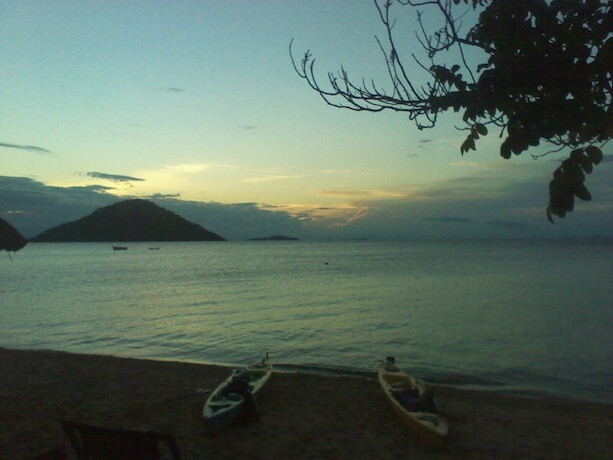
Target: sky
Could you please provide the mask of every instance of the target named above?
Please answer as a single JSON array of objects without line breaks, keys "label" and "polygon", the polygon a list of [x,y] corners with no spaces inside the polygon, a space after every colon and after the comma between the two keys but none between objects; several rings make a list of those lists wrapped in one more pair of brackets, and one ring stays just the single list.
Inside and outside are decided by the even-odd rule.
[{"label": "sky", "polygon": [[[500,137],[493,132],[478,141],[477,149],[462,156],[459,148],[466,136],[458,114],[444,114],[433,129],[419,130],[405,114],[392,112],[368,113],[332,108],[295,73],[289,53],[290,41],[297,59],[308,49],[317,58],[316,71],[322,82],[343,65],[358,82],[364,77],[387,85],[384,57],[374,36],[386,37],[375,6],[371,0],[199,1],[49,1],[3,0],[0,7],[0,215],[28,237],[65,222],[75,220],[101,207],[127,198],[146,198],[232,241],[281,234],[308,240],[328,240],[366,238],[375,240],[613,236],[613,209],[611,148],[607,146],[604,160],[586,180],[594,200],[577,203],[573,213],[551,225],[545,215],[552,172],[569,152],[552,153],[535,161],[529,153],[545,153],[541,148],[504,161],[499,155]],[[421,52],[409,29],[417,25],[415,12],[405,7],[396,7],[405,53]],[[424,81],[423,71],[414,64],[410,70],[416,81]],[[435,16],[426,16],[426,24],[434,26]]]}]

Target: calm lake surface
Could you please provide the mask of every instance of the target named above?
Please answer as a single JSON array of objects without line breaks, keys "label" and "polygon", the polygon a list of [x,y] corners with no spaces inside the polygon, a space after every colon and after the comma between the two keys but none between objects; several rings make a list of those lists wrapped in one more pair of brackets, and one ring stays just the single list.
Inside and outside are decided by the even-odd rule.
[{"label": "calm lake surface", "polygon": [[0,347],[31,348],[232,365],[247,365],[269,351],[274,363],[309,370],[327,369],[354,372],[374,372],[384,356],[393,355],[401,367],[426,381],[528,394],[546,394],[613,403],[611,388],[613,384],[612,245],[583,242],[524,240],[514,241],[394,242],[344,242],[340,243],[280,242],[126,243],[128,251],[113,251],[110,243],[32,243],[10,258],[0,256]]}]

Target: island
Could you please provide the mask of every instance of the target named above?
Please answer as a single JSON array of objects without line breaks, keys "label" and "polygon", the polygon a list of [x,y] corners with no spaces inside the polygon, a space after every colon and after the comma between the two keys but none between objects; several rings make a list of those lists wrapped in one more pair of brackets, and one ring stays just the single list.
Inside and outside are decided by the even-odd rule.
[{"label": "island", "polygon": [[299,239],[298,238],[280,235],[273,235],[273,236],[257,238],[253,238],[246,240],[249,241],[299,241]]},{"label": "island", "polygon": [[83,218],[48,229],[30,240],[34,242],[144,242],[177,241],[226,241],[223,237],[187,220],[176,214],[149,201],[140,199],[130,199],[100,208]]}]

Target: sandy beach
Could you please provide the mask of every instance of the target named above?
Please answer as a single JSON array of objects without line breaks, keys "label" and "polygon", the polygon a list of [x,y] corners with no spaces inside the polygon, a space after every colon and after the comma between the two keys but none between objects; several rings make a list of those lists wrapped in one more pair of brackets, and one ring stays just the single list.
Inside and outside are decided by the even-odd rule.
[{"label": "sandy beach", "polygon": [[208,436],[203,428],[201,412],[206,396],[197,389],[212,389],[229,374],[229,368],[215,366],[43,351],[0,349],[0,459],[26,458],[58,446],[65,446],[71,459],[73,454],[61,431],[60,420],[67,419],[110,427],[161,431],[174,434],[184,459],[284,459],[297,458],[320,459],[382,459],[401,458],[480,459],[533,458],[560,459],[613,458],[613,406],[552,398],[528,398],[440,386],[431,386],[452,430],[449,442],[442,450],[433,450],[414,437],[396,418],[380,390],[375,377],[332,377],[298,373],[276,373],[259,399],[261,414],[259,423],[232,427],[217,436]]}]

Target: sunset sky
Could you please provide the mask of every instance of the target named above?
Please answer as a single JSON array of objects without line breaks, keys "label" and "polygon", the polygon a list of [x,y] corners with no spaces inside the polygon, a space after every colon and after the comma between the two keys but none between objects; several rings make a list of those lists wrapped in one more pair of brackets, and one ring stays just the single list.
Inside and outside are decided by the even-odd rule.
[{"label": "sunset sky", "polygon": [[[207,1],[39,1],[3,0],[0,7],[0,215],[29,236],[124,198],[145,197],[232,240],[285,232],[306,239],[367,238],[371,239],[533,237],[613,235],[613,209],[611,148],[607,146],[604,160],[586,180],[594,201],[577,203],[575,212],[551,225],[544,217],[551,173],[568,152],[554,153],[534,161],[529,152],[505,161],[498,155],[498,131],[479,141],[477,151],[460,156],[460,146],[467,133],[454,128],[462,125],[458,114],[445,115],[434,129],[420,131],[406,115],[390,112],[373,114],[330,108],[294,71],[288,49],[291,39],[296,58],[310,48],[321,80],[344,65],[357,82],[364,77],[387,85],[384,58],[374,36],[384,37],[385,31],[371,0]],[[398,6],[400,36],[410,37],[417,18],[409,8]],[[421,52],[417,41],[405,40],[407,52]],[[423,82],[424,71],[414,65],[415,79]]]}]

